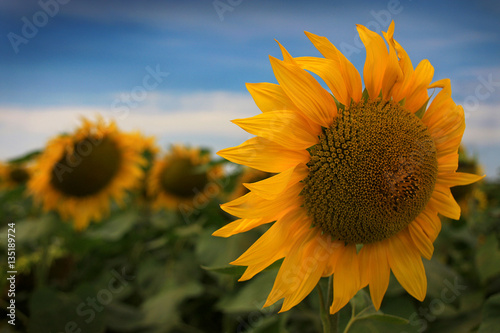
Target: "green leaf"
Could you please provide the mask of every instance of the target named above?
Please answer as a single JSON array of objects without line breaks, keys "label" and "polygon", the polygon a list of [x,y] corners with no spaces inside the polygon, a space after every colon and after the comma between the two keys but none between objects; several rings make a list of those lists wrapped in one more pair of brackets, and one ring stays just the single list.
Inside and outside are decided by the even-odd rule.
[{"label": "green leaf", "polygon": [[[15,226],[16,232],[16,244],[18,247],[28,245],[35,245],[39,243],[41,239],[47,238],[53,233],[54,229],[57,225],[52,216],[47,214],[37,218],[31,218],[24,220],[18,221]],[[2,246],[6,245],[7,235],[7,226],[0,231],[0,243]]]},{"label": "green leaf", "polygon": [[[75,332],[79,329],[83,332],[105,332],[105,327],[104,314],[105,306],[100,302],[94,289],[88,288],[81,290],[79,294],[73,293],[61,293],[46,287],[33,292],[29,302],[30,316],[28,324],[28,333],[51,332]],[[94,303],[88,303],[90,298]]]},{"label": "green leaf", "polygon": [[367,100],[369,99],[369,95],[367,89],[365,88],[362,93],[362,98],[363,100]]},{"label": "green leaf", "polygon": [[130,210],[109,219],[98,225],[94,226],[86,232],[86,236],[90,238],[105,240],[110,241],[115,241],[120,239],[134,226],[138,219],[138,215],[136,211],[130,211]]},{"label": "green leaf", "polygon": [[145,316],[144,321],[145,325],[156,327],[156,329],[152,332],[167,332],[178,324],[181,320],[178,309],[181,302],[189,298],[195,297],[203,292],[203,286],[194,281],[190,281],[185,284],[180,286],[174,285],[167,288],[158,294],[148,299],[142,304],[141,308]]},{"label": "green leaf", "polygon": [[268,272],[264,273],[260,273],[249,281],[237,283],[243,286],[240,290],[236,290],[235,294],[228,294],[221,299],[216,306],[226,313],[237,313],[257,311],[257,312],[264,311],[272,311],[274,307],[266,308],[266,310],[262,310],[262,307],[265,302],[272,287],[276,276],[273,272]]},{"label": "green leaf", "polygon": [[489,279],[499,274],[500,274],[500,256],[499,243],[494,233],[492,233],[486,237],[485,243],[481,245],[477,251],[476,256],[476,264],[478,273],[481,280],[484,283]]},{"label": "green leaf", "polygon": [[410,296],[406,297],[397,296],[391,297],[386,295],[383,300],[381,307],[381,311],[384,313],[395,315],[399,317],[408,318],[417,311],[415,304]]},{"label": "green leaf", "polygon": [[479,329],[478,333],[486,333],[493,332],[497,331],[500,327],[500,293],[498,293],[488,298],[483,307],[482,314],[483,319]]},{"label": "green leaf", "polygon": [[422,119],[427,108],[427,105],[429,101],[429,98],[422,106],[420,109],[415,112],[415,115],[420,119]]},{"label": "green leaf", "polygon": [[24,155],[20,157],[14,158],[7,161],[7,163],[14,164],[18,164],[26,162],[31,160],[43,152],[40,150],[35,150],[30,152],[29,152]]},{"label": "green leaf", "polygon": [[423,262],[427,278],[427,296],[429,296],[437,298],[441,298],[442,296],[443,289],[447,287],[447,282],[452,284],[456,282],[462,284],[463,284],[463,280],[461,276],[455,271],[438,260],[434,258],[431,261],[423,260]]},{"label": "green leaf", "polygon": [[356,294],[349,302],[354,309],[354,315],[356,315],[362,312],[367,315],[376,312],[375,308],[373,307],[372,302],[369,295],[365,290],[366,289],[360,289]]},{"label": "green leaf", "polygon": [[138,309],[127,304],[118,302],[112,302],[107,306],[106,317],[106,322],[108,327],[114,331],[121,332],[136,332],[140,329],[144,327],[144,314]]}]

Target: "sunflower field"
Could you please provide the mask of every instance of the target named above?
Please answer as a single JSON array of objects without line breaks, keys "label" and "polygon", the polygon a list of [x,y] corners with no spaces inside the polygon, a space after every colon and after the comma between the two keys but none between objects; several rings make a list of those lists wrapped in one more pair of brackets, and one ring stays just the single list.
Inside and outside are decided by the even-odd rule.
[{"label": "sunflower field", "polygon": [[[283,60],[271,57],[271,65],[278,83],[246,84],[262,114],[232,121],[254,137],[236,147],[223,149],[215,155],[209,148],[176,143],[160,148],[155,139],[138,132],[123,132],[112,119],[82,119],[79,127],[55,135],[41,148],[0,164],[0,233],[2,312],[0,332],[60,333],[265,332],[313,333],[318,332],[499,332],[500,319],[500,181],[484,177],[479,157],[470,155],[460,142],[465,128],[464,109],[452,100],[450,79],[432,81],[434,69],[426,59],[414,68],[407,53],[394,38],[394,22],[382,36],[361,25],[357,30],[367,50],[363,89],[360,72],[324,37],[305,33],[324,58],[292,57],[280,43]],[[323,79],[330,91],[323,88],[309,72]]]},{"label": "sunflower field", "polygon": [[[223,162],[206,150],[174,145],[166,152],[160,151],[153,139],[134,134],[119,134],[136,136],[134,142],[124,149],[133,149],[135,156],[129,159],[137,168],[130,167],[119,184],[135,184],[125,190],[118,185],[105,196],[96,189],[98,183],[72,184],[70,191],[87,188],[94,191],[88,203],[67,203],[62,199],[46,209],[38,201],[49,200],[52,189],[49,181],[36,193],[36,165],[54,146],[2,163],[1,218],[4,222],[1,231],[2,258],[15,266],[2,272],[2,332],[321,332],[319,293],[314,292],[290,311],[279,313],[280,305],[263,307],[281,263],[280,259],[249,282],[237,282],[245,267],[228,265],[268,229],[261,227],[226,239],[211,236],[213,232],[236,219],[220,209],[219,205],[249,191],[242,184],[267,179],[272,174]],[[484,181],[473,185],[454,187],[453,192],[462,209],[460,220],[443,219],[441,232],[434,245],[434,254],[431,260],[424,260],[428,283],[426,297],[422,303],[409,296],[392,276],[380,310],[376,311],[369,297],[368,288],[361,289],[340,312],[340,326],[343,332],[495,332],[500,305],[500,251],[499,246],[500,182]],[[460,149],[459,171],[476,172],[480,169],[479,160]],[[10,287],[15,293],[15,326],[8,325],[9,317]],[[102,168],[100,159],[81,165],[93,172]],[[9,229],[15,229],[15,248],[8,248]],[[83,136],[73,136],[65,134],[56,139],[81,140]],[[327,290],[325,277],[318,285]],[[51,168],[37,167],[54,173],[54,161]],[[87,221],[80,216],[98,216]],[[75,169],[80,175],[91,171]],[[16,251],[7,256],[6,249]],[[37,177],[51,177],[43,173]]]}]

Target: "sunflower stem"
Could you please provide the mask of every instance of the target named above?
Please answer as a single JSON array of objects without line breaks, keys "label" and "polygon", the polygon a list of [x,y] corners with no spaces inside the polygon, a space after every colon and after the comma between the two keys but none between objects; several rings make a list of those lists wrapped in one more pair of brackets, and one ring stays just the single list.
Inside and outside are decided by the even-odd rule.
[{"label": "sunflower stem", "polygon": [[320,302],[320,315],[323,328],[323,333],[338,333],[338,312],[332,315],[329,311],[329,306],[333,300],[333,275],[329,277],[327,293],[327,302],[325,303],[323,292],[321,287],[318,283],[318,290]]}]

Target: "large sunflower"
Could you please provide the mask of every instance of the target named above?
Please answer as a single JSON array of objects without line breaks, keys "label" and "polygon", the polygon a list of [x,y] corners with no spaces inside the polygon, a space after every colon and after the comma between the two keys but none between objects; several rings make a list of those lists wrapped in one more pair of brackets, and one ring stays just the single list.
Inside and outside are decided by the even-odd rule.
[{"label": "large sunflower", "polygon": [[211,166],[209,154],[202,151],[198,148],[185,147],[181,145],[173,145],[168,153],[155,161],[151,169],[148,179],[148,195],[153,199],[153,208],[158,209],[164,208],[184,211],[188,211],[199,208],[204,205],[218,193],[220,189],[217,181],[222,172],[221,166]]},{"label": "large sunflower", "polygon": [[114,122],[107,124],[101,117],[94,123],[86,119],[82,120],[83,124],[73,135],[61,135],[51,140],[38,160],[34,168],[34,173],[28,185],[29,192],[33,195],[34,199],[42,204],[45,211],[57,210],[63,219],[73,219],[75,228],[79,230],[86,228],[91,220],[98,221],[110,211],[110,199],[122,205],[126,191],[136,187],[143,174],[141,167],[145,162],[141,155],[143,146],[142,141],[137,139],[137,134],[127,134],[119,131]]},{"label": "large sunflower", "polygon": [[[275,221],[268,231],[232,264],[248,266],[240,281],[249,279],[280,258],[284,258],[265,307],[283,298],[282,311],[286,311],[304,299],[315,286],[321,277],[333,275],[333,301],[329,312],[336,313],[362,288],[368,285],[374,306],[378,309],[388,286],[391,269],[401,285],[418,300],[424,300],[427,287],[426,276],[421,257],[429,259],[433,253],[433,243],[441,228],[439,214],[457,220],[461,210],[450,193],[450,187],[476,182],[481,176],[457,172],[458,149],[465,126],[463,109],[452,101],[449,78],[431,84],[434,67],[425,59],[414,69],[406,51],[393,39],[394,23],[383,33],[387,46],[382,37],[363,26],[357,28],[367,53],[363,74],[365,87],[363,92],[361,78],[353,65],[325,38],[306,32],[307,36],[324,57],[292,57],[280,44],[284,61],[269,57],[278,84],[264,83],[246,85],[263,114],[233,122],[255,136],[237,147],[225,149],[217,153],[228,160],[277,175],[247,186],[252,192],[221,206],[225,211],[240,218],[215,232],[216,236],[226,237]],[[307,71],[313,72],[325,81],[332,93],[324,89]],[[429,98],[427,89],[441,88],[427,108]]]}]

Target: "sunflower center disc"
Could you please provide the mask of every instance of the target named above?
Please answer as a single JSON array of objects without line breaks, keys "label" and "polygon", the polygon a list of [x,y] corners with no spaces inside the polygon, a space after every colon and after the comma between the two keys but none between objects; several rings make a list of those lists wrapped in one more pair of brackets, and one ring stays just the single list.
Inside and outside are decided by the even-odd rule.
[{"label": "sunflower center disc", "polygon": [[17,167],[15,167],[11,169],[9,175],[10,179],[16,183],[16,184],[20,184],[25,182],[29,179],[30,175],[29,174],[25,169]]},{"label": "sunflower center disc", "polygon": [[330,128],[323,128],[319,143],[309,149],[311,159],[308,165],[310,172],[304,180],[305,186],[302,193],[305,207],[314,224],[337,240],[341,240],[349,243],[364,244],[384,240],[399,232],[412,222],[425,207],[432,194],[437,175],[437,161],[435,143],[420,119],[394,102],[362,101],[345,110],[339,108],[337,117]]},{"label": "sunflower center disc", "polygon": [[205,168],[202,166],[195,166],[189,158],[175,158],[170,161],[162,173],[161,180],[161,184],[164,191],[182,198],[193,198],[197,193],[201,192],[208,183],[208,177]]},{"label": "sunflower center disc", "polygon": [[121,164],[121,154],[116,145],[111,139],[107,138],[100,140],[93,138],[87,138],[75,143],[72,155],[65,154],[52,170],[51,185],[68,196],[83,197],[96,194],[104,188],[113,180],[119,169]]}]

